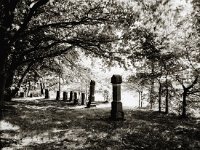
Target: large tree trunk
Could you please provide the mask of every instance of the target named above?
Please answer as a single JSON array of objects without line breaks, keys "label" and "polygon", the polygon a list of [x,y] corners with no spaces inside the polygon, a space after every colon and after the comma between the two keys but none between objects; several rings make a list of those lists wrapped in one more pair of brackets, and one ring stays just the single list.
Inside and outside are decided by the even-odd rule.
[{"label": "large tree trunk", "polygon": [[11,101],[12,98],[16,95],[19,90],[20,87],[23,82],[23,81],[27,74],[30,70],[33,65],[32,61],[27,67],[21,77],[19,81],[18,80],[17,88],[16,86],[14,90],[11,90],[10,87],[11,87],[13,83],[14,73],[15,72],[14,69],[10,68],[13,70],[11,71],[9,71],[8,76],[6,83],[5,89],[6,91],[5,100],[7,101]]},{"label": "large tree trunk", "polygon": [[8,66],[7,65],[8,55],[10,52],[11,46],[10,48],[11,43],[12,43],[10,39],[11,35],[10,36],[10,31],[12,27],[12,23],[14,18],[14,13],[13,13],[17,4],[20,1],[1,1],[2,11],[0,12],[2,12],[1,16],[2,14],[0,25],[1,23],[0,34],[1,34],[0,39],[0,103],[1,107],[3,107],[4,99],[4,95],[6,82],[7,76],[7,70]]},{"label": "large tree trunk", "polygon": [[6,84],[6,73],[4,68],[4,64],[2,63],[0,63],[0,105],[2,109],[4,103],[3,99],[4,100],[5,82]]},{"label": "large tree trunk", "polygon": [[0,39],[0,46],[1,44],[0,51],[0,104],[1,108],[3,107],[4,103],[4,97],[5,87],[7,76],[6,68],[6,64],[8,56],[8,49],[6,45],[2,43],[6,41],[4,41]]},{"label": "large tree trunk", "polygon": [[11,87],[13,83],[14,74],[14,70],[11,69],[13,68],[10,68],[8,73],[7,74],[7,79],[5,85],[5,90],[4,101],[11,101],[12,97],[14,96],[13,93],[14,92],[11,88]]}]

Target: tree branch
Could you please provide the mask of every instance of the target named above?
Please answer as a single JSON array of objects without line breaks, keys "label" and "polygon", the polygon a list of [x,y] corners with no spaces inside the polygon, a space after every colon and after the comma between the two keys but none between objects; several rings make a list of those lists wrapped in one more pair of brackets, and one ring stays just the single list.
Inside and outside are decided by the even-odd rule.
[{"label": "tree branch", "polygon": [[15,33],[15,37],[14,40],[17,36],[18,37],[19,34],[25,30],[32,17],[33,17],[35,12],[36,12],[37,9],[46,4],[49,0],[39,0],[32,6],[34,7],[30,8],[30,10],[26,17],[25,17],[23,22],[20,27],[20,28],[16,34]]},{"label": "tree branch", "polygon": [[195,79],[190,86],[189,86],[185,88],[189,90],[190,89],[197,83],[198,79],[199,76],[196,76]]},{"label": "tree branch", "polygon": [[32,58],[22,61],[21,65],[28,62],[32,61],[36,62],[34,61],[40,61],[46,58],[54,57],[58,56],[67,52],[73,48],[74,48],[74,46],[70,46],[62,50],[53,52],[54,53],[45,54],[47,55]]}]

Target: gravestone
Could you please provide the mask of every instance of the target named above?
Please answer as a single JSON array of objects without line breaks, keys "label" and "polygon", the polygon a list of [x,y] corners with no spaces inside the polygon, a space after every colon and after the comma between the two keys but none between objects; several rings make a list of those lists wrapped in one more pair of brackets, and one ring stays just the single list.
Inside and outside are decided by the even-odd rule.
[{"label": "gravestone", "polygon": [[113,89],[113,100],[111,104],[111,120],[123,120],[124,118],[124,113],[122,108],[121,97],[121,89],[122,77],[119,75],[113,75],[111,79],[111,81]]},{"label": "gravestone", "polygon": [[25,93],[24,92],[20,92],[20,96],[18,97],[24,98],[25,97]]},{"label": "gravestone", "polygon": [[95,89],[95,81],[93,80],[91,80],[90,85],[90,90],[89,101],[87,105],[88,108],[92,107],[96,107],[95,100],[95,95],[94,97]]},{"label": "gravestone", "polygon": [[81,93],[81,105],[85,105],[85,93]]},{"label": "gravestone", "polygon": [[70,101],[69,99],[70,103],[73,99],[73,91],[70,91]]},{"label": "gravestone", "polygon": [[67,101],[68,97],[67,92],[64,91],[63,94],[63,101]]},{"label": "gravestone", "polygon": [[56,100],[60,100],[60,91],[57,91],[56,98]]},{"label": "gravestone", "polygon": [[50,98],[49,95],[49,90],[47,89],[45,89],[45,99],[49,99]]},{"label": "gravestone", "polygon": [[77,92],[74,92],[74,105],[77,105],[78,103],[78,97]]}]

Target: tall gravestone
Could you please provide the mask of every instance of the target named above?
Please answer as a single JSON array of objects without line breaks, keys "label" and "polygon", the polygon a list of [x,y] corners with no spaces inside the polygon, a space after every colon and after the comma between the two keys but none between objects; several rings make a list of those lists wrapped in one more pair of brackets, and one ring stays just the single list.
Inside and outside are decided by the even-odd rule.
[{"label": "tall gravestone", "polygon": [[77,105],[78,103],[78,97],[77,92],[74,92],[74,105]]},{"label": "tall gravestone", "polygon": [[45,89],[45,99],[49,99],[50,98],[49,94],[49,90],[47,89]]},{"label": "tall gravestone", "polygon": [[63,101],[67,101],[68,97],[67,92],[64,91],[63,94]]},{"label": "tall gravestone", "polygon": [[124,113],[122,108],[121,97],[121,89],[122,77],[119,75],[113,75],[111,79],[111,81],[113,89],[113,100],[111,104],[111,119],[114,120],[123,120],[124,118]]},{"label": "tall gravestone", "polygon": [[95,81],[93,80],[91,80],[90,85],[90,90],[89,101],[87,105],[88,108],[92,107],[96,107],[95,100],[95,95],[94,97],[95,89]]},{"label": "tall gravestone", "polygon": [[81,105],[85,105],[85,93],[81,93]]},{"label": "tall gravestone", "polygon": [[73,91],[70,91],[70,101],[69,99],[70,103],[73,99]]},{"label": "tall gravestone", "polygon": [[56,100],[60,100],[60,91],[57,91],[56,98]]}]

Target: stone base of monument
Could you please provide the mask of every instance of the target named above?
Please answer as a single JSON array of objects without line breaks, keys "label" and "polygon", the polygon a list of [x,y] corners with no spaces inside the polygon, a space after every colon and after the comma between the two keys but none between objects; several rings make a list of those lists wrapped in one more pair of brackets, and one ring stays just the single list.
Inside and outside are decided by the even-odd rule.
[{"label": "stone base of monument", "polygon": [[124,113],[122,107],[122,103],[120,102],[112,102],[111,105],[112,106],[111,115],[110,119],[113,120],[124,120]]}]

